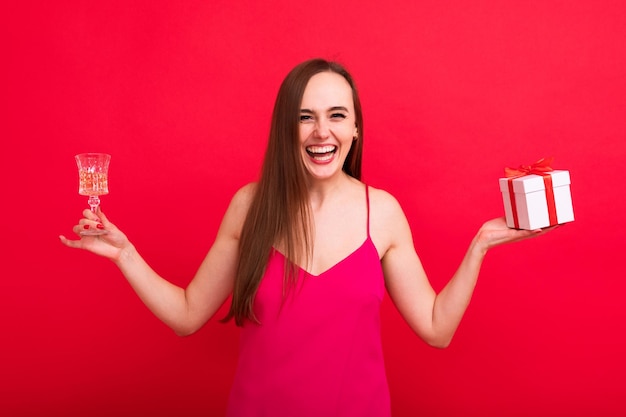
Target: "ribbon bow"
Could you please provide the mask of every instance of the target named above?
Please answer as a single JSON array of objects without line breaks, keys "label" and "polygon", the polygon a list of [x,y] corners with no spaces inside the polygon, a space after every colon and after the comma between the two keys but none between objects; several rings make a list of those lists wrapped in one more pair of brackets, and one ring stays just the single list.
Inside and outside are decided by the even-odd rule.
[{"label": "ribbon bow", "polygon": [[556,211],[556,206],[551,175],[548,173],[553,171],[551,165],[553,157],[540,159],[531,165],[521,165],[517,168],[505,167],[505,175],[508,179],[509,196],[511,204],[514,227],[519,229],[519,221],[513,187],[513,179],[532,174],[539,175],[543,177],[545,188],[549,219],[550,225],[556,225],[558,222]]},{"label": "ribbon bow", "polygon": [[549,172],[553,171],[551,165],[554,158],[551,157],[547,158],[542,158],[530,165],[521,165],[517,168],[505,167],[505,176],[508,178],[514,178],[532,174],[539,175],[543,175]]}]

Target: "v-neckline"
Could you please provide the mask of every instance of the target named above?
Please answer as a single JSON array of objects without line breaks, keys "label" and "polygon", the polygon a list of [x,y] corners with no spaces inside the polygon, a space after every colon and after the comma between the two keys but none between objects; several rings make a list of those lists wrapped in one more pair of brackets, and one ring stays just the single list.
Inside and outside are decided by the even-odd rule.
[{"label": "v-neckline", "polygon": [[[305,274],[305,276],[309,276],[313,278],[319,278],[327,274],[337,267],[341,264],[345,262],[354,255],[361,250],[370,239],[369,234],[364,241],[356,248],[343,258],[338,261],[323,271],[317,274],[308,271],[299,265],[295,264],[296,268],[301,272]],[[286,259],[286,256],[280,251],[273,246],[273,250],[277,253],[280,254],[283,259]]]}]

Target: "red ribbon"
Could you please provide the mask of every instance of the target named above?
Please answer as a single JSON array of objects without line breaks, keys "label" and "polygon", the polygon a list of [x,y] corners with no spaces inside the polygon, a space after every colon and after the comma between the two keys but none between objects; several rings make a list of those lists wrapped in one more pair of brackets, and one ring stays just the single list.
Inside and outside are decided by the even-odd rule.
[{"label": "red ribbon", "polygon": [[550,226],[557,224],[556,206],[552,180],[552,176],[548,173],[553,171],[551,165],[554,157],[543,158],[530,165],[521,165],[517,168],[505,167],[505,175],[508,179],[508,186],[511,205],[515,228],[519,230],[519,222],[512,181],[513,179],[532,174],[539,175],[543,177],[547,202]]}]

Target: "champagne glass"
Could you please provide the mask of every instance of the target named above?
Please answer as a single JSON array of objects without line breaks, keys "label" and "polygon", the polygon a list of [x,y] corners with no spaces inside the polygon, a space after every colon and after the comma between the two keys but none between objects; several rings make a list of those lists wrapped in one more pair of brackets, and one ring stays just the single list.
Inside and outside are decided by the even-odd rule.
[{"label": "champagne glass", "polygon": [[[104,195],[109,193],[108,186],[108,169],[110,161],[110,155],[103,153],[82,153],[74,156],[78,167],[79,175],[79,195],[88,196],[88,203],[92,212],[95,212],[100,203],[99,196]],[[91,229],[80,232],[83,235],[93,235],[106,234],[106,231],[97,229]]]}]

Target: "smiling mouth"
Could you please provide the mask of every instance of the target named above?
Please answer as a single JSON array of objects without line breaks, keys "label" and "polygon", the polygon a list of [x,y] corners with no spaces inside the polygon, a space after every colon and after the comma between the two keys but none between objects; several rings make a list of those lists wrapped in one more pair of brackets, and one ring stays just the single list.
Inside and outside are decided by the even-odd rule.
[{"label": "smiling mouth", "polygon": [[306,152],[307,152],[309,156],[318,161],[325,161],[330,160],[337,151],[337,146],[328,145],[326,146],[310,146],[306,148]]}]

